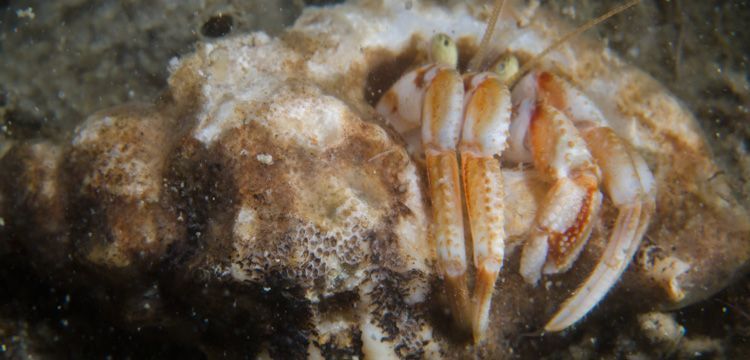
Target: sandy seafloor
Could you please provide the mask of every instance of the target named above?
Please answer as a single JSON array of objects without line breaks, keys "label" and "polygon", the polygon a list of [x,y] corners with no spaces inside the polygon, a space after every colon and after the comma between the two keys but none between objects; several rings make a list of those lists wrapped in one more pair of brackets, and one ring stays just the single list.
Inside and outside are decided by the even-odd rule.
[{"label": "sandy seafloor", "polygon": [[[329,3],[333,1],[276,0],[272,1],[208,0],[168,1],[121,0],[9,1],[0,1],[0,130],[6,138],[60,137],[95,110],[130,101],[152,101],[166,85],[168,59],[192,51],[196,42],[256,30],[277,34],[292,23],[305,4]],[[750,3],[743,1],[646,0],[637,7],[591,30],[627,59],[663,82],[696,114],[719,161],[746,207],[750,204],[750,155],[750,84],[748,78],[748,59],[750,48]],[[143,333],[138,329],[119,329],[106,323],[85,302],[69,298],[63,286],[50,286],[20,260],[0,253],[0,358],[95,358],[110,357],[159,358],[180,356],[201,358],[198,351],[183,344],[174,344],[161,340],[158,333]],[[671,349],[646,350],[650,345],[638,325],[621,319],[598,319],[584,327],[561,336],[527,339],[513,352],[524,358],[536,358],[545,353],[550,358],[742,358],[750,353],[750,276],[706,301],[675,312],[671,315],[685,330],[685,337]],[[620,1],[564,0],[541,3],[577,24],[602,13]],[[227,16],[231,16],[233,26],[227,27]]]}]

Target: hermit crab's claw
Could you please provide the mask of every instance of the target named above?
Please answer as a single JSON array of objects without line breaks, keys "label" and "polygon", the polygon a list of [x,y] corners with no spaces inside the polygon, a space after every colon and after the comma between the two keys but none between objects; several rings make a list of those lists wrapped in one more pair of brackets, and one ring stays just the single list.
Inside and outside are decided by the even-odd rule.
[{"label": "hermit crab's claw", "polygon": [[464,122],[461,141],[459,147],[465,196],[473,243],[474,262],[476,269],[476,279],[474,293],[474,311],[472,317],[474,341],[479,342],[485,334],[488,325],[491,300],[495,282],[502,265],[504,254],[504,234],[503,181],[499,160],[493,156],[500,156],[505,148],[509,129],[511,110],[510,94],[507,88],[498,77],[487,73],[465,76],[464,83],[468,85],[465,101]]},{"label": "hermit crab's claw", "polygon": [[592,224],[592,219],[596,217],[601,203],[601,195],[598,189],[599,177],[599,168],[595,165],[583,139],[571,121],[562,113],[544,101],[539,101],[530,122],[529,129],[530,142],[535,166],[545,178],[553,184],[537,214],[534,227],[529,240],[525,243],[522,253],[520,272],[526,281],[532,284],[537,284],[543,270],[547,274],[557,273],[567,270],[577,257],[590,235]]},{"label": "hermit crab's claw", "polygon": [[592,153],[603,171],[604,185],[607,193],[619,211],[609,242],[599,262],[591,275],[562,306],[545,327],[545,331],[561,331],[579,320],[599,302],[619,278],[629,263],[640,244],[654,210],[655,200],[654,179],[644,160],[609,128],[603,127],[593,127],[582,131]]}]

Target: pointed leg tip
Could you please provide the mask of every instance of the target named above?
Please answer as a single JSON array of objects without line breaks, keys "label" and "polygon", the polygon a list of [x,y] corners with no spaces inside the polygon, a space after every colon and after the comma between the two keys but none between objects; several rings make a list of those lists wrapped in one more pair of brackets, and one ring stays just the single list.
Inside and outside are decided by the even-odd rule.
[{"label": "pointed leg tip", "polygon": [[534,233],[531,237],[524,245],[521,256],[521,263],[519,268],[519,272],[526,283],[535,287],[541,278],[542,269],[547,259],[547,255],[549,247],[547,234],[541,233]]},{"label": "pointed leg tip", "polygon": [[489,316],[489,311],[490,305],[488,300],[486,304],[476,304],[478,305],[472,320],[472,332],[475,345],[481,343],[485,338],[488,330]]},{"label": "pointed leg tip", "polygon": [[582,320],[586,313],[581,314],[576,311],[576,309],[568,309],[564,306],[544,325],[543,331],[546,333],[560,332],[565,330]]},{"label": "pointed leg tip", "polygon": [[473,344],[475,345],[479,345],[483,343],[485,339],[485,330],[477,331],[477,329],[475,329],[473,333]]},{"label": "pointed leg tip", "polygon": [[453,276],[449,275],[445,276],[446,285],[445,287],[452,316],[459,330],[468,332],[472,331],[471,314],[472,307],[469,298],[467,280],[465,274]]},{"label": "pointed leg tip", "polygon": [[570,325],[566,325],[559,322],[555,319],[553,319],[548,322],[544,327],[544,332],[549,332],[549,333],[562,331],[568,328],[569,326]]},{"label": "pointed leg tip", "polygon": [[639,222],[641,212],[640,207],[621,209],[615,224],[615,228],[605,250],[593,272],[589,276],[584,283],[579,286],[574,295],[565,301],[560,309],[545,326],[545,331],[556,332],[564,330],[584,318],[606,295],[618,280],[629,264],[640,243],[646,224]]},{"label": "pointed leg tip", "polygon": [[521,275],[525,283],[532,286],[532,287],[536,287],[541,277],[541,273],[529,273],[521,271]]},{"label": "pointed leg tip", "polygon": [[474,343],[474,345],[478,345],[486,339],[488,331],[489,317],[489,311],[481,311],[481,315],[479,310],[477,312],[478,316],[473,319],[473,324],[472,332]]},{"label": "pointed leg tip", "polygon": [[486,267],[482,267],[477,273],[475,292],[475,306],[472,320],[474,340],[476,345],[483,340],[487,332],[489,321],[492,298],[498,273],[500,268],[500,264],[494,263]]}]

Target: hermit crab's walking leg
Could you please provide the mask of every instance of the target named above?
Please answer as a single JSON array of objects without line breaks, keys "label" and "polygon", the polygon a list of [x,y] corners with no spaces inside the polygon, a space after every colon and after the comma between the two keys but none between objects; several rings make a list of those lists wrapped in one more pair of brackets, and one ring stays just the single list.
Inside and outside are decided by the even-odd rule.
[{"label": "hermit crab's walking leg", "polygon": [[[520,273],[528,283],[536,284],[543,272],[547,274],[563,272],[568,269],[577,257],[590,234],[592,225],[592,219],[596,217],[601,203],[601,195],[598,189],[600,173],[587,148],[584,140],[572,122],[562,113],[543,100],[537,102],[530,120],[519,122],[528,124],[528,141],[535,166],[539,172],[553,184],[537,214],[534,227],[523,249]],[[512,143],[526,140],[511,137]],[[516,143],[516,147],[525,145]]]},{"label": "hermit crab's walking leg", "polygon": [[604,188],[619,212],[608,244],[599,262],[593,272],[544,328],[548,331],[560,331],[573,324],[581,318],[604,297],[626,268],[639,246],[655,208],[655,190],[653,176],[643,158],[609,128],[605,126],[603,115],[586,96],[569,84],[547,73],[541,73],[537,80],[540,97],[549,99],[553,105],[574,119],[595,159],[602,170]]},{"label": "hermit crab's walking leg", "polygon": [[436,73],[425,93],[422,113],[422,140],[425,153],[433,212],[434,229],[439,265],[445,277],[447,292],[450,299],[454,316],[461,322],[471,318],[466,312],[471,308],[468,298],[466,275],[467,266],[466,259],[462,209],[456,149],[460,132],[463,104],[463,82],[455,69],[441,68],[434,69]]},{"label": "hermit crab's walking leg", "polygon": [[464,81],[468,87],[465,103],[464,123],[459,151],[461,156],[462,176],[473,245],[474,263],[477,271],[474,292],[475,307],[472,319],[474,339],[478,342],[483,336],[488,326],[490,305],[495,282],[502,265],[504,254],[504,234],[503,182],[499,159],[494,157],[501,155],[506,146],[511,114],[510,92],[498,77],[487,73],[466,76]]},{"label": "hermit crab's walking leg", "polygon": [[447,293],[454,318],[467,330],[472,326],[469,324],[471,304],[469,298],[466,276],[467,264],[466,259],[460,184],[456,151],[461,130],[463,112],[464,90],[463,80],[453,67],[442,65],[429,65],[417,69],[401,78],[383,97],[377,106],[377,110],[398,130],[405,133],[412,131],[419,125],[427,167],[430,195],[433,211],[433,232],[438,258],[438,266],[445,279]]},{"label": "hermit crab's walking leg", "polygon": [[546,331],[561,331],[579,320],[604,297],[626,268],[640,244],[654,210],[654,190],[653,177],[643,159],[610,129],[605,127],[596,127],[583,131],[585,139],[603,171],[605,189],[619,211],[609,242],[597,266],[589,277],[563,305],[545,327]]}]

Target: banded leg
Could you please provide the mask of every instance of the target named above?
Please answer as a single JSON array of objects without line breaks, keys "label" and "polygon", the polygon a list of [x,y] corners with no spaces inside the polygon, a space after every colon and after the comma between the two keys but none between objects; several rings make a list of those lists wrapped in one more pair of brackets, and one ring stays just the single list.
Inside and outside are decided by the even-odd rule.
[{"label": "banded leg", "polygon": [[474,263],[477,271],[474,292],[474,312],[472,316],[474,342],[479,342],[485,334],[488,325],[491,300],[496,280],[503,263],[505,241],[503,205],[504,192],[500,161],[493,156],[500,156],[505,148],[509,129],[511,109],[510,94],[506,86],[495,76],[487,73],[465,77],[465,83],[469,83],[469,89],[466,95],[464,121],[461,142],[459,146],[462,168],[462,176],[473,245]]}]

